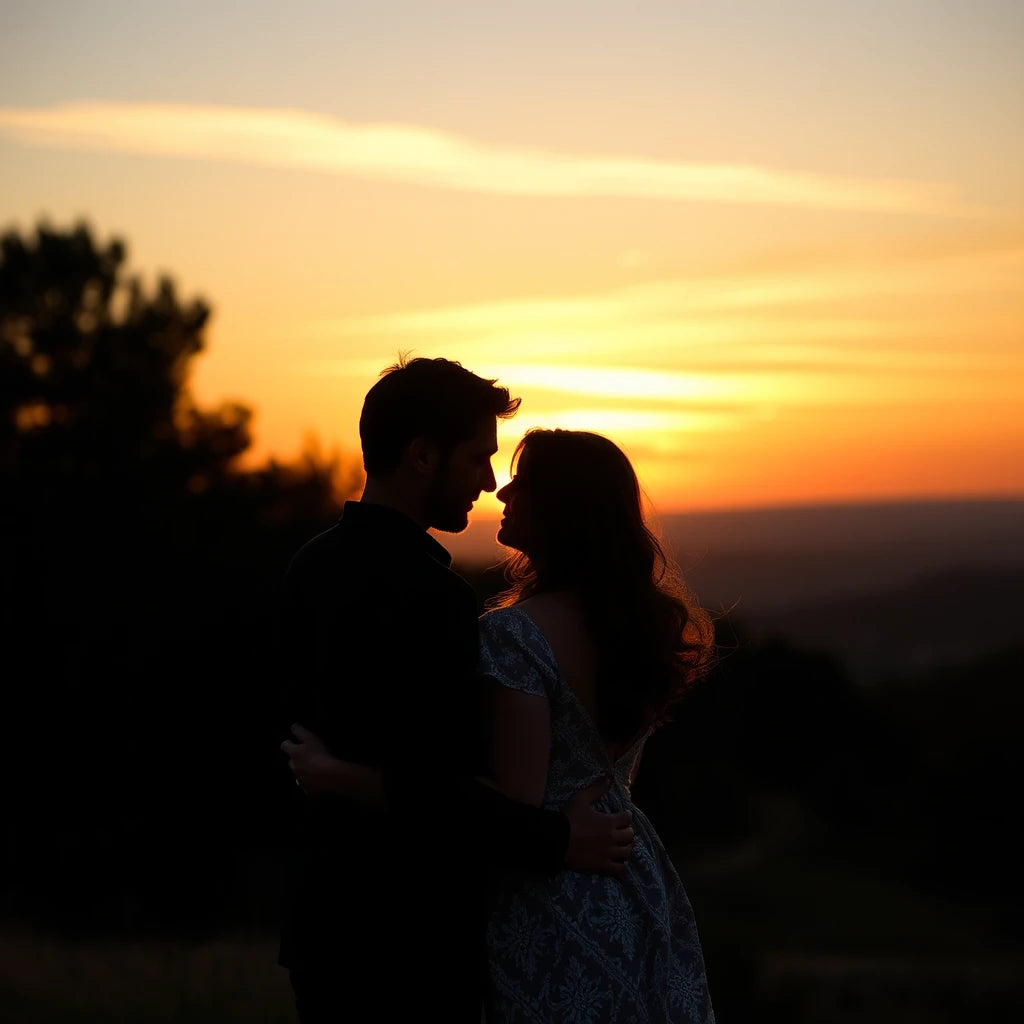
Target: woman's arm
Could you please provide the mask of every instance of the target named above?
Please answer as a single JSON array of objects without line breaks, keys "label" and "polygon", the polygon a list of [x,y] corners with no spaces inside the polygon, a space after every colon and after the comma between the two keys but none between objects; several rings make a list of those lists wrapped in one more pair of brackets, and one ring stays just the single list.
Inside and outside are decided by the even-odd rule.
[{"label": "woman's arm", "polygon": [[544,797],[548,770],[551,726],[550,706],[548,698],[522,692],[492,681],[493,761],[494,776],[498,786],[506,795],[527,804],[541,806]]},{"label": "woman's arm", "polygon": [[281,749],[289,758],[288,764],[302,788],[309,794],[333,792],[369,806],[383,807],[385,802],[380,771],[363,765],[339,760],[332,756],[321,739],[298,724],[292,724],[291,731],[296,740],[286,740],[281,743]]}]

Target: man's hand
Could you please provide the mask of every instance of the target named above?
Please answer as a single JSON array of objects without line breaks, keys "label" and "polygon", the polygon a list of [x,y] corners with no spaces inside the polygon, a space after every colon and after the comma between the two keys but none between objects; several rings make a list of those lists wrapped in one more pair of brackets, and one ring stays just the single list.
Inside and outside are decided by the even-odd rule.
[{"label": "man's hand", "polygon": [[310,793],[322,792],[334,787],[333,779],[338,763],[331,755],[322,740],[316,735],[297,724],[293,724],[290,730],[296,741],[284,740],[279,747],[289,758],[288,765],[305,792]]},{"label": "man's hand", "polygon": [[570,836],[565,858],[566,867],[581,872],[620,876],[625,873],[627,861],[632,854],[634,835],[631,825],[632,815],[630,811],[607,813],[597,811],[592,805],[610,790],[612,783],[611,779],[604,779],[574,794],[566,809],[570,825]]}]

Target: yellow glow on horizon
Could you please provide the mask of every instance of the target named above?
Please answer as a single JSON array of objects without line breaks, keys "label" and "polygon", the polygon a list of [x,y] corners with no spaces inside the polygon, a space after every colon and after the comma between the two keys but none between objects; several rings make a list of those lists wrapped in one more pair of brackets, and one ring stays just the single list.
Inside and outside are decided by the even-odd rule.
[{"label": "yellow glow on horizon", "polygon": [[[798,312],[801,334],[821,329],[860,338],[879,326],[822,314],[837,303],[869,299],[876,307],[887,299],[902,298],[946,305],[951,297],[1003,288],[1018,291],[1024,262],[1024,246],[1018,241],[980,247],[976,250],[898,254],[882,260],[876,255],[818,265],[795,265],[781,272],[719,273],[630,285],[589,295],[471,304],[308,324],[313,335],[343,337],[482,337],[516,341],[533,335],[549,343],[551,338],[597,335],[598,341],[607,330],[636,329],[647,340],[655,340],[667,321],[671,330],[724,317],[727,327],[743,322],[736,313],[763,318],[767,311]],[[698,332],[697,341],[709,340]]]},{"label": "yellow glow on horizon", "polygon": [[[353,438],[362,394],[401,348],[415,355],[447,355],[483,376],[496,377],[524,400],[521,413],[500,426],[496,471],[502,476],[517,439],[532,426],[593,430],[613,438],[633,458],[642,482],[663,507],[715,507],[780,500],[841,500],[913,491],[1024,491],[1024,424],[997,411],[1019,407],[1024,387],[1024,351],[1020,343],[1024,314],[1024,246],[1012,237],[930,250],[893,248],[885,259],[846,253],[828,261],[794,261],[790,266],[686,276],[583,293],[482,302],[306,322],[297,330],[319,354],[298,359],[275,381],[278,416],[288,406],[294,419],[332,424],[333,435]],[[1007,453],[1006,465],[967,454],[974,448]],[[499,503],[484,497],[480,514],[497,515]]]}]

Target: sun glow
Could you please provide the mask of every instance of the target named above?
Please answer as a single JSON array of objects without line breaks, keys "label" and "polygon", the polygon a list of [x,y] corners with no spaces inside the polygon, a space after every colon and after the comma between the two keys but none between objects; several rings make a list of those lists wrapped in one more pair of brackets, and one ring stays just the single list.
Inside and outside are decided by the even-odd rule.
[{"label": "sun glow", "polygon": [[[560,20],[529,6],[508,22],[494,5],[450,25],[407,3],[418,32],[383,32],[390,6],[317,5],[276,25],[250,18],[243,39],[228,15],[204,17],[204,39],[218,59],[191,61],[187,77],[171,73],[192,42],[181,14],[149,4],[138,18],[47,17],[44,4],[24,6],[40,45],[0,31],[9,82],[0,111],[0,194],[20,230],[88,218],[99,237],[122,236],[143,279],[170,273],[183,296],[203,296],[215,311],[189,384],[200,405],[237,400],[255,409],[249,464],[298,455],[306,437],[356,458],[358,412],[366,390],[399,353],[449,357],[506,385],[524,400],[520,414],[500,429],[499,473],[524,429],[538,425],[597,430],[625,447],[661,509],[894,496],[1024,493],[1024,212],[1022,118],[1016,16],[1004,5],[944,5],[942,18],[923,19],[912,4],[886,13],[893,32],[871,33],[872,74],[850,58],[869,17],[854,4],[815,15],[816,47],[807,47],[806,26],[748,3],[723,14],[716,5],[689,5],[684,33],[673,5],[649,4],[643,18]],[[738,15],[766,29],[756,41],[736,32]],[[154,47],[151,21],[168,41]]]},{"label": "sun glow", "polygon": [[[671,502],[737,502],[775,491],[783,479],[789,492],[812,495],[816,489],[843,499],[868,486],[881,493],[900,486],[900,476],[884,469],[878,453],[915,450],[918,469],[942,493],[942,446],[1001,445],[1024,450],[1024,428],[993,411],[1016,406],[1024,386],[1024,355],[1018,342],[1024,317],[1024,246],[997,238],[969,246],[893,251],[885,262],[845,252],[829,261],[794,261],[789,268],[697,275],[578,294],[439,307],[305,324],[323,355],[297,363],[293,372],[304,381],[303,400],[320,387],[326,400],[339,386],[357,391],[389,361],[348,353],[412,348],[413,354],[443,353],[485,376],[495,377],[524,399],[521,413],[501,427],[498,466],[506,465],[517,438],[533,426],[594,430],[615,439],[635,459],[642,481]],[[1017,487],[1014,469],[994,474],[988,476]],[[494,514],[500,506],[485,498],[482,514]],[[986,419],[971,411],[988,406]]]}]

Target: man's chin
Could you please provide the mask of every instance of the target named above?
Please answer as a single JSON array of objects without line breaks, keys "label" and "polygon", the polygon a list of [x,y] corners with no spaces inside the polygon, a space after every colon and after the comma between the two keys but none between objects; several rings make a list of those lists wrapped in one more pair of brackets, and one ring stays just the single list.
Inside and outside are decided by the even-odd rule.
[{"label": "man's chin", "polygon": [[436,521],[431,524],[431,528],[443,533],[459,533],[464,531],[468,526],[468,516],[465,512],[458,515],[450,515]]}]

